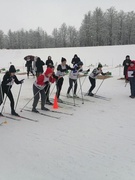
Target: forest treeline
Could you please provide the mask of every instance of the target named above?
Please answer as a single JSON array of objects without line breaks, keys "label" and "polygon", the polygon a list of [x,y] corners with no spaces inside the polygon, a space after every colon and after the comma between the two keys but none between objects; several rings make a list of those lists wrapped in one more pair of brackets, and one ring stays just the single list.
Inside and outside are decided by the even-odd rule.
[{"label": "forest treeline", "polygon": [[50,36],[46,31],[39,27],[35,30],[30,29],[29,32],[23,29],[16,31],[9,30],[7,34],[0,30],[0,49],[21,49],[42,48],[46,48],[69,47],[75,47],[94,46],[117,45],[135,44],[135,11],[128,12],[120,11],[118,12],[113,6],[104,12],[101,8],[97,8],[92,12],[90,11],[86,14],[85,14],[79,29],[78,31],[74,26],[67,26],[66,23],[63,23],[60,28],[54,28]]}]

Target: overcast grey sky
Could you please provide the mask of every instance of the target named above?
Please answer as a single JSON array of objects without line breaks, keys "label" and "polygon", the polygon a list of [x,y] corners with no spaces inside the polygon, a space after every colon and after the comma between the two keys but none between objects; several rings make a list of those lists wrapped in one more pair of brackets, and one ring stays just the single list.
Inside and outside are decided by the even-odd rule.
[{"label": "overcast grey sky", "polygon": [[126,12],[133,11],[134,11],[135,5],[135,0],[80,0],[0,0],[0,30],[3,30],[5,34],[10,29],[14,31],[15,30],[21,30],[19,29],[23,28],[26,30],[33,29],[37,29],[35,28],[40,27],[44,30],[49,34],[51,34],[54,28],[58,28],[62,25],[61,24],[65,22],[68,25],[74,26],[78,29],[80,26],[85,14],[89,11],[93,11],[96,7],[100,7],[104,11],[109,8],[113,6],[119,11],[122,10]]}]

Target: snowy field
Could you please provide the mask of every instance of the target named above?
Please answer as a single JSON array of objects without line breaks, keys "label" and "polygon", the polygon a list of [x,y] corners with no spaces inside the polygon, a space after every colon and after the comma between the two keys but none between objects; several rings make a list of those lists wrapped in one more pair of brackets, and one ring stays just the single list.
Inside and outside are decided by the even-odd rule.
[{"label": "snowy field", "polygon": [[[68,59],[69,64],[74,54],[77,54],[84,61],[86,69],[91,64],[95,65],[100,62],[109,66],[102,68],[104,72],[108,71],[112,72],[112,78],[105,79],[97,94],[110,98],[108,101],[91,97],[84,97],[86,100],[83,105],[81,100],[76,100],[75,102],[78,106],[72,106],[61,104],[58,110],[65,113],[73,114],[74,115],[69,115],[47,112],[46,114],[60,117],[60,119],[56,119],[25,111],[21,112],[20,111],[23,107],[32,97],[32,85],[35,79],[31,76],[28,80],[26,75],[18,75],[18,79],[26,78],[22,88],[21,95],[18,103],[17,112],[21,115],[38,120],[38,122],[34,122],[22,119],[21,121],[17,121],[0,117],[0,123],[7,121],[7,123],[0,126],[0,180],[135,180],[135,119],[134,114],[135,100],[129,98],[130,92],[129,84],[125,85],[125,80],[117,80],[122,77],[123,68],[117,66],[122,63],[126,55],[130,55],[131,59],[135,59],[134,48],[135,50],[135,45],[131,45],[127,46],[116,46],[77,48],[69,48],[29,50],[0,50],[0,67],[8,69],[10,62],[20,68],[23,73],[25,70],[23,57],[29,54],[39,56],[45,61],[47,56],[51,55],[54,61],[59,63],[62,56]],[[15,84],[12,89],[15,100],[16,101],[20,86]],[[68,87],[68,77],[65,77],[63,88],[61,94],[65,95]],[[83,87],[83,93],[88,91],[90,84],[88,78],[86,78]],[[10,113],[9,100],[7,99],[3,114],[4,113]],[[102,80],[97,80],[97,86],[93,92],[96,92]],[[72,99],[67,99],[61,95],[61,99],[72,102]],[[31,108],[32,100],[27,106],[27,108]],[[55,89],[50,97],[54,98]],[[55,87],[52,83],[51,90]],[[0,74],[1,80],[4,74]],[[53,110],[52,106],[46,106]],[[37,107],[40,108],[40,102]],[[80,82],[83,82],[83,77]],[[91,67],[92,72],[93,67]]]}]

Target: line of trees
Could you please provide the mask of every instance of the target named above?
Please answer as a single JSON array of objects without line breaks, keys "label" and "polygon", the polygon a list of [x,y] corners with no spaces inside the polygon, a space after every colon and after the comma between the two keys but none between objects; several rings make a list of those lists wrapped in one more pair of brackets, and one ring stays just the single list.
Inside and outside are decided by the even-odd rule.
[{"label": "line of trees", "polygon": [[63,23],[60,28],[55,28],[50,36],[41,28],[37,28],[36,30],[32,30],[26,31],[23,29],[14,32],[9,30],[6,36],[2,30],[0,30],[0,48],[13,49],[17,49],[40,48],[45,48],[68,47],[97,46],[112,45],[116,45],[135,44],[135,12],[133,11],[125,13],[123,10],[119,12],[113,7],[112,7],[103,12],[101,8],[96,8],[93,12],[89,11],[88,13],[84,15],[84,18],[78,31],[74,26],[67,26],[66,23]]}]

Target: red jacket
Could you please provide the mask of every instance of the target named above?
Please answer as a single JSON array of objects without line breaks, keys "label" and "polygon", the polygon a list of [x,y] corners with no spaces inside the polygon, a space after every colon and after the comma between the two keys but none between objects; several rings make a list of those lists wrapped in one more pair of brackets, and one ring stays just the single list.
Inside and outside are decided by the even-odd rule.
[{"label": "red jacket", "polygon": [[37,85],[41,86],[45,86],[45,82],[50,81],[48,82],[54,83],[56,79],[54,78],[52,77],[54,76],[49,77],[49,79],[46,75],[45,77],[45,74],[40,74],[42,75],[39,75],[36,81]]},{"label": "red jacket", "polygon": [[[128,76],[128,72],[130,71],[134,71],[134,78],[135,76],[135,63],[134,66],[131,67],[131,66],[128,67],[127,72],[126,79],[130,78]],[[133,73],[132,72],[132,74],[133,74]]]}]

